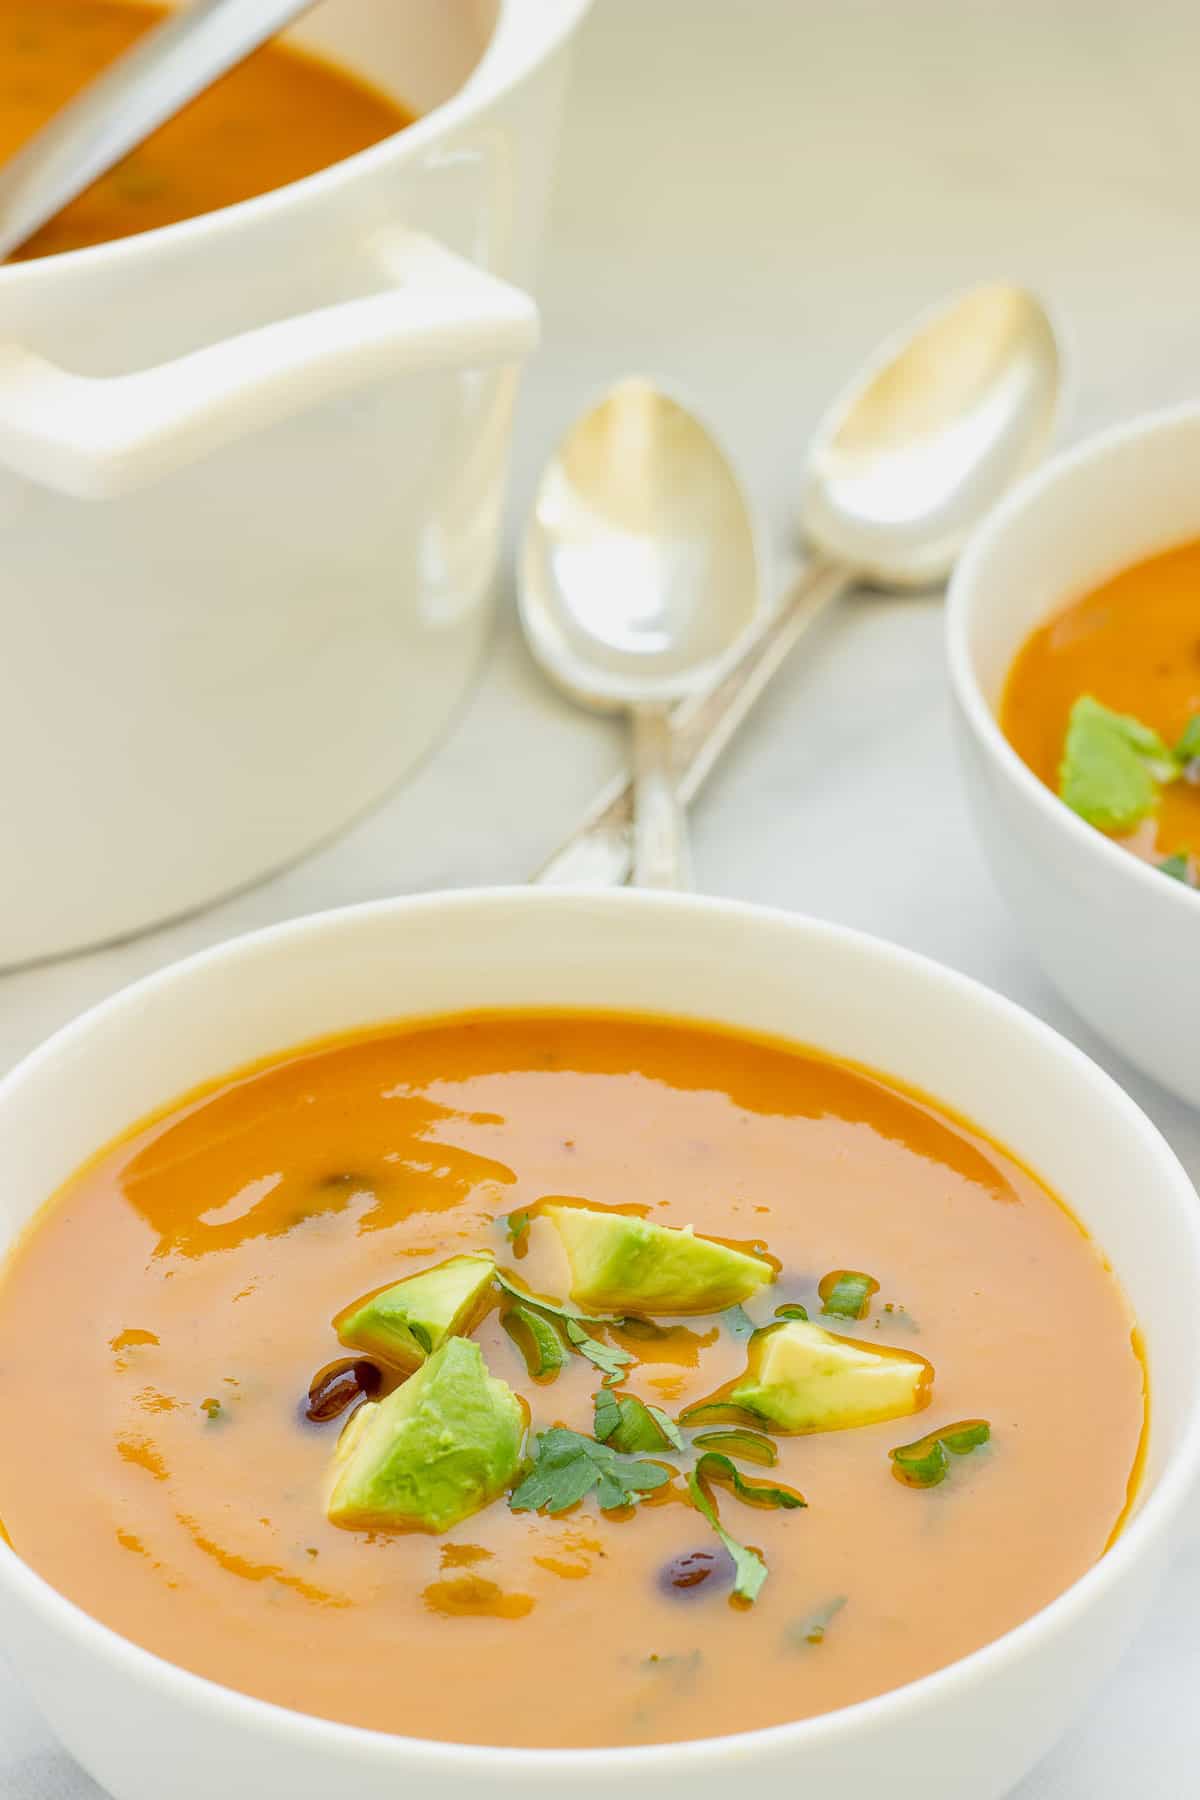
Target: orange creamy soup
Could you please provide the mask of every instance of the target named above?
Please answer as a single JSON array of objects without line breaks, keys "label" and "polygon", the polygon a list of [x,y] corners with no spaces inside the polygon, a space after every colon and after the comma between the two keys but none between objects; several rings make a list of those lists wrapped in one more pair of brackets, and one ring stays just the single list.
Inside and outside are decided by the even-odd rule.
[{"label": "orange creamy soup", "polygon": [[[542,1746],[635,1745],[773,1726],[877,1694],[965,1655],[1036,1612],[1103,1555],[1127,1509],[1145,1421],[1144,1379],[1130,1312],[1099,1250],[1037,1179],[971,1127],[879,1076],[783,1045],[689,1025],[605,1016],[482,1015],[321,1043],[198,1092],[101,1153],[50,1202],[13,1255],[0,1291],[0,1401],[11,1449],[0,1467],[0,1515],[17,1554],[106,1625],[187,1669],[290,1708],[387,1731],[472,1743]],[[445,1403],[420,1465],[360,1494],[369,1510],[460,1479],[453,1434],[499,1417],[500,1492],[441,1530],[327,1514],[332,1483],[360,1453],[438,1367]],[[418,1340],[414,1370],[337,1339],[401,1292]],[[411,1278],[483,1265],[485,1282],[444,1343]],[[476,1383],[469,1406],[446,1382],[452,1365]],[[781,1387],[764,1373],[783,1345],[792,1361]],[[816,1380],[813,1345],[844,1374]]]},{"label": "orange creamy soup", "polygon": [[[1002,699],[999,721],[1006,736],[1034,773],[1085,817],[1138,854],[1195,886],[1200,838],[1200,542],[1192,542],[1133,565],[1055,614],[1029,638],[1014,662]],[[1069,785],[1068,733],[1081,708],[1085,714],[1079,727],[1076,790]]]},{"label": "orange creamy soup", "polygon": [[[280,45],[267,45],[227,75],[64,210],[17,254],[32,257],[84,247],[165,225],[259,195],[313,173],[363,149],[409,124],[412,114],[347,71]],[[0,163],[7,159],[78,91],[165,15],[165,8],[128,0],[0,0]]]}]

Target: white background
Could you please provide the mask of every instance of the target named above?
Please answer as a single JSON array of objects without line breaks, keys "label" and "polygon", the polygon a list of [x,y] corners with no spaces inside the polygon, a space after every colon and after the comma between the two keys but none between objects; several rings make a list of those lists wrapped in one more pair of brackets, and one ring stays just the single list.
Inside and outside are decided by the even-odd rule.
[{"label": "white background", "polygon": [[[1199,10],[1188,0],[600,0],[581,44],[544,291],[547,344],[526,386],[519,425],[512,510],[514,532],[548,445],[593,388],[637,368],[688,389],[744,464],[772,524],[781,569],[794,543],[794,503],[805,439],[823,406],[875,341],[945,291],[994,275],[1029,282],[1054,304],[1071,334],[1076,389],[1064,436],[1200,391]],[[796,655],[704,796],[694,821],[700,887],[834,918],[926,951],[1003,989],[1080,1041],[1133,1090],[1200,1178],[1200,1119],[1108,1055],[1045,986],[993,892],[976,850],[953,765],[942,667],[939,600],[852,600]],[[401,891],[523,878],[553,847],[621,754],[617,732],[550,695],[523,653],[507,606],[485,681],[451,737],[402,792],[340,842],[272,883],[169,931],[89,957],[0,979],[0,1069],[89,1002],[194,948],[296,913]],[[1188,1793],[1200,1762],[1200,1550],[1181,1561],[1148,1629],[1086,1722],[1019,1790],[1020,1800],[1126,1800],[1131,1792]],[[7,1800],[86,1800],[99,1792],[54,1748],[15,1680],[0,1687],[0,1794]]]}]

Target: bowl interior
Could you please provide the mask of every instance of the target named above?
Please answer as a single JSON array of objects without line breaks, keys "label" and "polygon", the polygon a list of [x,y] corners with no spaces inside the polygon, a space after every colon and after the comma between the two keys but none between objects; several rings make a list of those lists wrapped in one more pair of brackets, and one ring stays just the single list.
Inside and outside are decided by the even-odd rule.
[{"label": "bowl interior", "polygon": [[952,640],[959,633],[969,669],[991,714],[996,713],[1008,670],[1027,636],[1049,616],[1126,566],[1200,534],[1200,491],[1193,472],[1200,447],[1200,408],[1190,407],[1110,432],[1055,462],[1021,487],[978,535],[959,568],[952,587]]},{"label": "bowl interior", "polygon": [[495,28],[501,0],[390,0],[383,8],[373,0],[326,0],[286,36],[288,40],[359,71],[422,114],[443,103],[462,86],[484,54]]},{"label": "bowl interior", "polygon": [[0,1085],[0,1243],[9,1242],[69,1174],[108,1139],[197,1084],[320,1035],[398,1017],[418,1018],[486,1008],[595,1008],[710,1020],[811,1045],[901,1079],[982,1127],[1044,1179],[1084,1221],[1114,1265],[1143,1327],[1155,1394],[1146,1495],[1191,1428],[1200,1378],[1200,1215],[1190,1183],[1166,1144],[1125,1094],[1081,1053],[1021,1010],[952,973],[887,945],[821,924],[735,905],[632,893],[603,896],[519,890],[420,898],[300,921],[197,957],[122,994],[60,1033]]}]

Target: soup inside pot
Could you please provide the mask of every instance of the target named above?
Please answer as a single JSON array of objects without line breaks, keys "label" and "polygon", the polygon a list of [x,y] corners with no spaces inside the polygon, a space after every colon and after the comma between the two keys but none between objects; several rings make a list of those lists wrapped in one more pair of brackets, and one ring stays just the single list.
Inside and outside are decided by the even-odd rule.
[{"label": "soup inside pot", "polygon": [[192,1095],[99,1154],[35,1219],[0,1283],[0,1406],[10,1450],[0,1466],[0,1514],[16,1554],[96,1618],[182,1667],[294,1709],[386,1731],[483,1744],[578,1746],[674,1741],[783,1723],[877,1694],[967,1654],[1037,1611],[1104,1554],[1129,1505],[1145,1420],[1144,1376],[1128,1306],[1098,1248],[1040,1181],[976,1130],[885,1078],[787,1045],[688,1024],[613,1016],[510,1014],[456,1019],[321,1043]]},{"label": "soup inside pot", "polygon": [[[16,254],[17,260],[74,250],[183,220],[279,188],[360,151],[412,123],[412,111],[352,72],[281,42],[259,49],[167,123],[38,232]],[[164,16],[166,9],[132,0],[0,0],[0,163],[9,157],[94,77]]]}]

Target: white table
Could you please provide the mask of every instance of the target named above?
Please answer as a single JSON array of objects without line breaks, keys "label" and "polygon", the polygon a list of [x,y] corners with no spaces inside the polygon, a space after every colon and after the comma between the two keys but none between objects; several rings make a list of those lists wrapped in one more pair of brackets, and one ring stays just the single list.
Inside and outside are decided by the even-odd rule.
[{"label": "white table", "polygon": [[[527,385],[519,428],[512,518],[519,518],[546,447],[590,389],[635,366],[672,379],[695,395],[745,464],[786,555],[802,445],[820,409],[877,338],[943,292],[993,274],[1023,279],[1050,297],[1070,328],[1078,383],[1068,434],[1194,393],[1200,385],[1200,233],[1198,219],[1200,13],[1191,0],[600,0],[584,42],[562,160],[557,225],[545,284],[547,345]],[[1200,1178],[1200,1118],[1138,1078],[1101,1047],[1046,987],[995,896],[972,839],[950,751],[937,600],[851,603],[794,658],[714,781],[695,817],[698,878],[702,888],[835,918],[921,949],[1002,989],[1081,1042],[1129,1086]],[[401,891],[522,879],[553,846],[620,756],[615,731],[574,711],[545,690],[520,646],[508,608],[484,682],[456,730],[405,789],[337,844],[267,885],[169,930],[116,949],[0,980],[0,1068],[91,1001],[189,951],[288,915]],[[1020,1800],[1127,1800],[1130,1791],[1188,1793],[1200,1755],[1200,1550],[1181,1561],[1149,1627],[1084,1725],[1020,1788]],[[16,1685],[0,1687],[0,1793],[8,1800],[84,1800],[98,1791],[58,1752]]]}]

